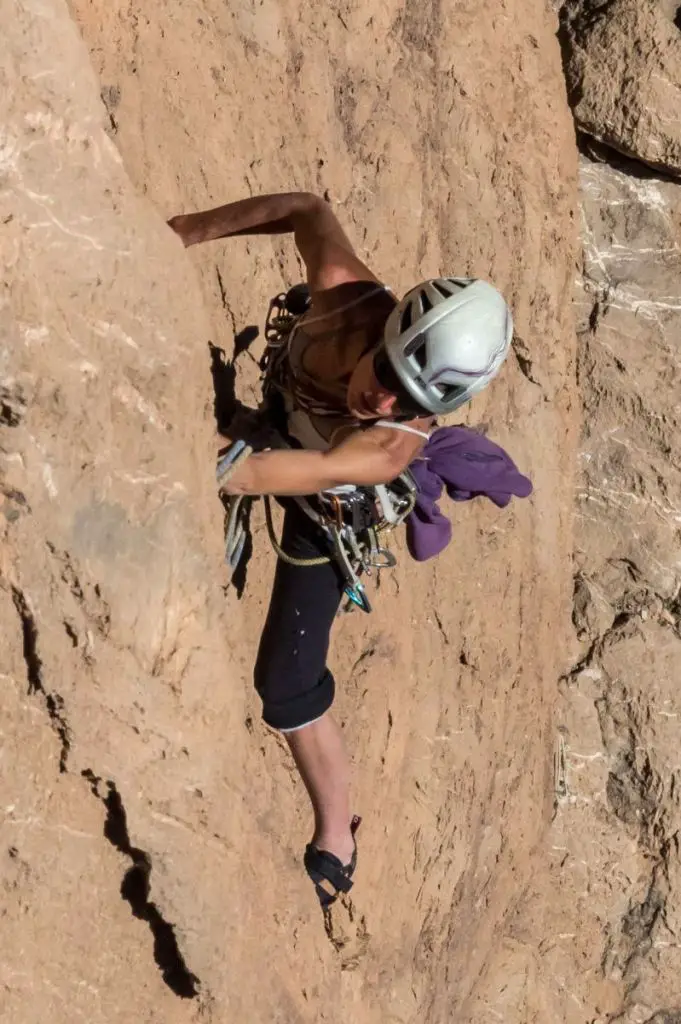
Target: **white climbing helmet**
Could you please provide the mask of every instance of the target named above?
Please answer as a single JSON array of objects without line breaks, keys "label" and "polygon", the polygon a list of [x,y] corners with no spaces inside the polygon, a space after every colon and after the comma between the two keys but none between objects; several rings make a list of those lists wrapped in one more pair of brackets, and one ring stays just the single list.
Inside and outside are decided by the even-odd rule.
[{"label": "white climbing helmet", "polygon": [[462,278],[439,278],[425,281],[409,291],[392,312],[386,323],[384,335],[384,350],[394,371],[403,387],[419,406],[433,413],[444,414],[454,411],[487,385],[497,374],[509,350],[513,332],[511,313],[502,295],[490,284],[481,280]]}]

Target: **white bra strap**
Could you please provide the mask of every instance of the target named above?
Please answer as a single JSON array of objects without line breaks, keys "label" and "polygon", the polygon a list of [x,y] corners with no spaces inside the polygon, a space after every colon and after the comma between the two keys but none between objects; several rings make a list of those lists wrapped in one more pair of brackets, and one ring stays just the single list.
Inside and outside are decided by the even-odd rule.
[{"label": "white bra strap", "polygon": [[302,315],[299,322],[301,327],[320,322],[338,313],[346,311],[354,307],[379,294],[387,292],[392,295],[393,294],[387,286],[381,285],[377,285],[376,287],[360,296],[337,308],[325,313],[309,317],[306,313]]},{"label": "white bra strap", "polygon": [[424,438],[426,440],[430,440],[430,433],[419,430],[405,423],[388,420],[379,420],[373,425],[402,431],[408,433]]}]

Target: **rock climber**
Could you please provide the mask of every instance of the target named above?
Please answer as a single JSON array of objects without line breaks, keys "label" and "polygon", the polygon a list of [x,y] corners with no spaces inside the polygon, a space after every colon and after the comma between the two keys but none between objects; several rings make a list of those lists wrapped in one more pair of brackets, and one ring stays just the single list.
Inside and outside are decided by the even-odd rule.
[{"label": "rock climber", "polygon": [[[257,452],[240,466],[227,486],[231,494],[275,496],[285,508],[282,547],[292,555],[309,559],[327,550],[319,529],[288,496],[309,495],[346,483],[373,485],[390,483],[421,453],[438,416],[457,409],[496,375],[511,345],[512,321],[506,303],[497,290],[484,281],[456,278],[431,279],[410,290],[400,302],[358,256],[328,202],[312,194],[296,192],[248,198],[207,211],[173,217],[168,223],[187,246],[240,235],[291,233],[306,268],[311,304],[292,337],[287,357],[287,426],[297,448]],[[305,851],[305,865],[324,907],[351,887],[357,856],[354,832],[357,821],[351,816],[349,764],[341,731],[330,711],[334,696],[334,679],[326,664],[331,627],[343,595],[343,582],[334,563],[302,567],[279,561],[255,667],[255,685],[263,703],[263,721],[284,735],[308,793],[314,813],[314,833]]]}]

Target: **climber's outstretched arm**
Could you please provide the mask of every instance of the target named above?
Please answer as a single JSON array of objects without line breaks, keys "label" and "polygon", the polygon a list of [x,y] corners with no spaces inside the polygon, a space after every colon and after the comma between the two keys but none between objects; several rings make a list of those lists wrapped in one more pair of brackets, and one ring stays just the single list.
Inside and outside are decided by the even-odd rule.
[{"label": "climber's outstretched arm", "polygon": [[329,203],[312,193],[293,192],[248,198],[210,210],[173,217],[168,223],[187,246],[218,239],[243,235],[293,233],[296,244],[306,267],[308,284],[313,295],[346,284],[362,281],[377,281],[376,277],[357,256]]}]

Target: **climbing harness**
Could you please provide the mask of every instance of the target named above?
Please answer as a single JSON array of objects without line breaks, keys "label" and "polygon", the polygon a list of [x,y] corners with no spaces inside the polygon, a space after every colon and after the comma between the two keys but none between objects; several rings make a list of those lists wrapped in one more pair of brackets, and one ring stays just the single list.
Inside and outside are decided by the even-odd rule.
[{"label": "climbing harness", "polygon": [[[385,537],[402,523],[415,507],[416,485],[408,469],[389,484],[371,486],[343,485],[320,492],[314,496],[293,498],[300,507],[320,528],[328,544],[329,554],[307,559],[293,557],[283,550],[275,532],[270,496],[263,496],[267,531],[276,555],[287,563],[298,566],[313,566],[336,562],[345,582],[345,593],[351,603],[370,613],[371,606],[361,579],[396,565],[395,555],[385,546]],[[274,406],[276,392],[282,388],[280,373],[286,356],[288,341],[297,322],[310,301],[305,287],[297,286],[285,295],[278,295],[270,302],[265,331],[267,347],[262,360],[264,407],[266,414]],[[248,519],[254,498],[238,495],[222,495],[227,511],[225,538],[225,561],[233,573],[243,554],[247,535]],[[254,450],[244,440],[237,440],[218,461],[216,475],[221,488]],[[279,447],[291,447],[279,429],[277,440]]]},{"label": "climbing harness", "polygon": [[270,499],[266,496],[264,500],[268,533],[273,546],[279,557],[291,564],[300,565],[316,565],[334,561],[339,568],[345,582],[345,593],[351,602],[368,613],[372,609],[360,576],[369,576],[396,565],[395,555],[385,546],[385,535],[400,525],[413,509],[415,503],[416,489],[410,474],[405,472],[379,495],[375,487],[357,487],[337,488],[320,492],[312,501],[306,498],[294,498],[301,508],[321,529],[329,546],[330,554],[313,559],[294,559],[283,550],[276,537],[273,525]]},{"label": "climbing harness", "polygon": [[[410,474],[405,472],[389,485],[374,487],[349,487],[322,491],[311,500],[301,497],[294,499],[301,508],[320,528],[328,543],[329,554],[311,558],[299,558],[289,555],[282,547],[275,530],[270,496],[263,496],[267,531],[273,548],[278,557],[289,564],[299,566],[313,566],[336,562],[345,582],[345,593],[351,602],[366,612],[372,611],[361,577],[396,565],[395,555],[385,546],[385,535],[400,525],[413,509],[417,490]],[[225,561],[233,573],[237,568],[245,548],[249,513],[254,500],[251,496],[234,495],[223,497],[228,511],[225,533]],[[231,448],[218,466],[233,471],[237,461],[241,464],[252,450],[242,442],[236,442],[233,448],[240,447],[230,462],[223,461],[233,452]],[[218,485],[226,483],[226,474],[218,472]]]}]

